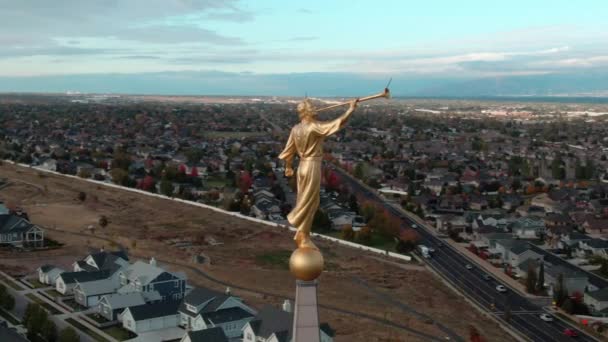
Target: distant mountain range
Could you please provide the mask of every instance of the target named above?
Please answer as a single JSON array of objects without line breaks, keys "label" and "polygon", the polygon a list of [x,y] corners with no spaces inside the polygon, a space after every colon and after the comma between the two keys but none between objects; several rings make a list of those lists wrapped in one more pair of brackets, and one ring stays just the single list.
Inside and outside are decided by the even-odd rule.
[{"label": "distant mountain range", "polygon": [[[0,92],[50,92],[61,93],[70,90],[87,93],[157,94],[162,95],[295,96],[361,96],[376,93],[382,90],[390,76],[382,75],[366,75],[347,73],[310,73],[276,74],[269,75],[248,73],[231,73],[212,71],[183,71],[133,74],[96,74],[20,77],[0,77]],[[390,90],[396,96],[461,97],[506,96],[601,96],[608,97],[608,70],[594,70],[585,72],[520,76],[507,76],[480,78],[448,77],[433,75],[394,75]]]},{"label": "distant mountain range", "polygon": [[456,81],[449,81],[425,88],[410,95],[433,96],[468,97],[491,96],[601,96],[608,97],[608,72],[599,72],[595,73],[553,74],[518,76],[508,76]]}]

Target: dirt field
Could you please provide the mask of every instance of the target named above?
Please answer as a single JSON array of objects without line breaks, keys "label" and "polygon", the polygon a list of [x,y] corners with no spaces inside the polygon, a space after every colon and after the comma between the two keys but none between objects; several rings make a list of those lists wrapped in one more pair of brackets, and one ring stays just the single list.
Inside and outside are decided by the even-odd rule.
[{"label": "dirt field", "polygon": [[[295,283],[286,266],[285,256],[293,249],[292,233],[188,205],[114,189],[64,177],[50,175],[4,163],[0,168],[0,178],[7,178],[12,184],[0,190],[0,199],[9,205],[18,205],[25,209],[34,223],[46,228],[50,237],[65,244],[63,248],[51,251],[26,253],[0,252],[0,267],[11,270],[32,271],[42,264],[53,263],[71,269],[71,263],[92,249],[115,248],[119,244],[128,248],[132,259],[153,257],[170,270],[187,272],[190,284],[225,290],[225,284],[232,284],[232,292],[258,308],[266,304],[278,305],[286,298],[293,298]],[[472,323],[487,341],[508,341],[513,340],[496,324],[482,315],[430,273],[415,267],[406,270],[390,263],[381,262],[377,255],[318,241],[326,260],[326,271],[320,278],[319,297],[321,321],[329,323],[336,331],[336,341],[424,341],[428,339],[391,325],[403,326],[442,340],[446,335],[430,322],[412,315],[393,303],[384,301],[362,284],[389,296],[390,301],[399,302],[435,319],[468,341],[469,327]],[[202,265],[191,262],[193,255],[204,255],[211,262]],[[101,215],[108,217],[109,223],[104,229],[97,224]],[[88,195],[82,203],[76,197],[81,190]]]}]

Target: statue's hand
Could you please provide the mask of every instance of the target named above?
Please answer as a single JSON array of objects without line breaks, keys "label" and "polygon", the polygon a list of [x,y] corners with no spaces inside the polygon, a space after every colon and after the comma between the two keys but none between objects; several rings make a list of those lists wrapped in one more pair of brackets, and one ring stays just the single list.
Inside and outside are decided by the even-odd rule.
[{"label": "statue's hand", "polygon": [[285,176],[288,177],[292,177],[294,175],[294,171],[293,168],[286,168],[285,171]]}]

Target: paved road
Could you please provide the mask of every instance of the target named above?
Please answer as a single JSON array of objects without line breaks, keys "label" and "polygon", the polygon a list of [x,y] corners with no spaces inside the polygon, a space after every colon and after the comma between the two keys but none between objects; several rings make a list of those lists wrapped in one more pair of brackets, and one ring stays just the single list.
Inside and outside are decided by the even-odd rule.
[{"label": "paved road", "polygon": [[[498,292],[495,286],[502,284],[493,279],[489,280],[484,280],[483,276],[485,272],[477,267],[470,270],[466,269],[465,265],[474,263],[447,244],[442,243],[440,239],[436,237],[425,228],[420,227],[403,211],[395,207],[381,198],[378,194],[364,186],[340,169],[335,169],[343,176],[342,180],[348,184],[358,194],[381,205],[396,217],[400,218],[404,226],[410,226],[416,224],[424,245],[431,247],[436,251],[431,259],[425,259],[430,266],[469,298],[498,317],[502,319],[505,307],[510,305],[511,319],[506,323],[512,328],[533,341],[568,341],[572,339],[562,334],[565,328],[574,328],[567,323],[554,317],[556,321],[549,323],[545,322],[539,318],[540,313],[545,313],[544,309],[534,304],[511,288],[505,293]],[[575,328],[579,334],[578,341],[596,341],[596,339],[583,333]],[[491,304],[495,304],[495,310],[491,310]]]}]

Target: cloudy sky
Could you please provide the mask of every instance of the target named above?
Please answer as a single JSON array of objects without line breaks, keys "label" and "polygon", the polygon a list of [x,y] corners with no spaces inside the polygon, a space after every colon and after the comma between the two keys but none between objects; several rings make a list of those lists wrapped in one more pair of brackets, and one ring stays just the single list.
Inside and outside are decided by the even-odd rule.
[{"label": "cloudy sky", "polygon": [[[100,77],[122,73],[121,82],[129,82],[125,75],[161,73],[182,77],[190,75],[245,75],[252,83],[257,75],[261,81],[271,75],[280,76],[304,74],[318,75],[340,73],[354,75],[359,79],[386,79],[389,75],[404,78],[465,78],[544,74],[608,69],[608,0],[533,0],[519,1],[435,0],[414,2],[398,0],[370,1],[312,0],[302,1],[262,0],[241,1],[197,0],[0,0],[0,91],[12,90],[7,82],[17,84],[22,80],[54,80],[55,84],[49,91],[76,85],[69,80]],[[146,91],[170,92],[160,86]],[[61,86],[62,76],[67,83]]]}]

